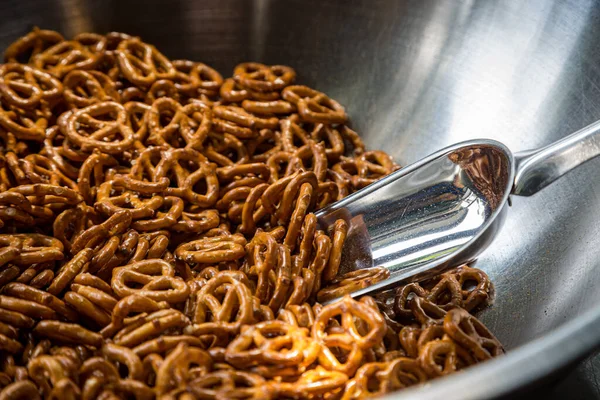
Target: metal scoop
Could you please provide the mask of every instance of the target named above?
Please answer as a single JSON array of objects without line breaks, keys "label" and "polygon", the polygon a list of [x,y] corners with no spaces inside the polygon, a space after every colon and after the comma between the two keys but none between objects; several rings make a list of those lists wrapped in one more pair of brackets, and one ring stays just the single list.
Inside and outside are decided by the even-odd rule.
[{"label": "metal scoop", "polygon": [[600,120],[563,139],[541,149],[513,154],[504,144],[491,140],[477,140],[460,143],[441,150],[416,163],[401,169],[337,202],[319,211],[317,215],[321,228],[326,229],[341,217],[348,222],[349,228],[343,251],[340,273],[379,266],[390,270],[389,278],[354,292],[353,297],[391,288],[405,281],[421,280],[437,274],[449,267],[472,261],[490,244],[499,231],[505,218],[510,195],[530,196],[550,184],[569,171],[600,154]]}]

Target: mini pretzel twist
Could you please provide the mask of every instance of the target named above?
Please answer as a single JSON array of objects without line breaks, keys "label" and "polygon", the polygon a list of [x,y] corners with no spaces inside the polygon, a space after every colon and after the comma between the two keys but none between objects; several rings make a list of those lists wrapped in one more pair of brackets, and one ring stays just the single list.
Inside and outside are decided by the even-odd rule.
[{"label": "mini pretzel twist", "polygon": [[270,92],[280,90],[289,85],[295,80],[296,74],[292,68],[285,66],[278,65],[272,66],[268,66],[258,63],[241,63],[234,70],[234,80],[244,87],[253,90],[260,92]]},{"label": "mini pretzel twist", "polygon": [[[189,288],[185,282],[180,278],[175,276],[175,271],[172,265],[163,260],[157,259],[150,259],[141,261],[122,267],[114,268],[111,283],[111,287],[118,296],[123,297],[134,294],[138,294],[149,298],[156,301],[166,301],[170,303],[178,303],[184,301],[187,297],[189,293]],[[140,289],[130,286],[131,283],[134,286],[141,285]]]},{"label": "mini pretzel twist", "polygon": [[121,41],[118,46],[116,52],[116,57],[121,74],[132,83],[146,88],[159,79],[169,79],[175,76],[176,71],[170,61],[153,46],[142,42],[137,38],[130,38]]},{"label": "mini pretzel twist", "polygon": [[2,96],[2,100],[15,107],[30,109],[40,106],[43,100],[47,104],[59,99],[63,92],[63,86],[61,82],[48,73],[36,68],[21,64],[15,63],[8,63],[0,66],[0,93]]},{"label": "mini pretzel twist", "polygon": [[[134,142],[134,136],[133,132],[126,122],[127,118],[127,113],[124,107],[119,103],[112,101],[106,101],[93,104],[84,108],[73,111],[65,120],[60,130],[76,145],[80,146],[82,150],[90,152],[96,149],[108,154],[120,154],[130,148]],[[106,117],[112,118],[107,122]]]},{"label": "mini pretzel twist", "polygon": [[287,86],[282,93],[283,98],[297,107],[300,117],[305,121],[317,123],[342,124],[346,122],[347,116],[344,109],[340,104],[323,93],[317,91],[306,86]]},{"label": "mini pretzel twist", "polygon": [[237,260],[245,255],[244,246],[246,241],[242,236],[232,235],[208,237],[183,244],[178,247],[175,251],[175,256],[180,259],[188,263],[199,264],[214,264],[222,262]]}]

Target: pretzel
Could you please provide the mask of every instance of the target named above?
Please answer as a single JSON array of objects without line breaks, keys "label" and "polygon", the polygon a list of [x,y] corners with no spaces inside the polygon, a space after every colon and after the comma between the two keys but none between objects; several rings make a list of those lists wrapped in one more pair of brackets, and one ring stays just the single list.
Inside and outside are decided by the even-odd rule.
[{"label": "pretzel", "polygon": [[54,186],[64,186],[77,191],[77,184],[68,177],[62,173],[56,164],[46,157],[38,154],[30,154],[21,160],[21,166],[26,177],[30,182],[39,184],[48,183]]},{"label": "pretzel", "polygon": [[[328,336],[325,330],[327,322],[337,315],[342,315],[342,326],[345,332],[352,337],[357,345],[362,349],[369,349],[382,340],[385,333],[384,328],[383,318],[378,310],[373,309],[363,303],[353,300],[350,296],[346,295],[343,299],[337,302],[326,306],[319,312],[315,318],[315,322],[312,328],[312,336],[316,339],[323,339]],[[362,335],[358,332],[354,318],[359,318],[367,324],[369,329],[367,334]]]},{"label": "pretzel", "polygon": [[208,210],[195,212],[191,211],[183,211],[180,219],[175,224],[170,227],[170,229],[177,232],[198,233],[209,230],[218,226],[220,221],[218,213],[216,210]]},{"label": "pretzel", "polygon": [[78,234],[73,240],[71,244],[71,251],[74,255],[85,248],[94,248],[109,238],[110,236],[122,233],[130,226],[132,219],[132,213],[127,210],[122,210],[116,212],[101,224],[95,225]]},{"label": "pretzel", "polygon": [[79,42],[74,40],[60,42],[32,57],[32,64],[38,68],[44,70],[57,77],[61,78],[71,71],[78,69],[92,69],[98,65],[101,60],[101,54],[96,54]]},{"label": "pretzel", "polygon": [[57,125],[55,125],[48,128],[45,133],[44,146],[43,153],[54,162],[65,175],[72,179],[78,178],[80,164],[86,160],[89,154],[84,153],[79,149],[73,148],[68,139],[64,137]]},{"label": "pretzel", "polygon": [[444,310],[449,310],[456,307],[461,307],[463,295],[461,290],[461,286],[457,279],[451,274],[445,274],[434,287],[430,289],[426,299],[431,302],[437,305]]},{"label": "pretzel", "polygon": [[221,166],[246,163],[249,159],[248,151],[242,142],[238,138],[228,133],[218,134],[210,132],[208,136],[208,144],[206,149],[204,152],[207,158],[212,161]]},{"label": "pretzel", "polygon": [[199,398],[213,399],[242,398],[269,399],[273,397],[273,392],[272,388],[268,386],[266,380],[259,375],[247,372],[228,369],[214,371],[197,378],[190,382],[188,386],[190,391]]},{"label": "pretzel", "polygon": [[[139,142],[139,146],[146,140],[148,133],[148,128],[147,123],[148,113],[151,108],[152,107],[144,103],[127,98],[125,99],[122,98],[122,101],[128,100],[123,104],[127,113],[127,118],[126,122],[129,128],[133,131],[135,140]],[[127,90],[137,88],[129,88],[121,93],[121,97],[126,97],[128,94]]]},{"label": "pretzel", "polygon": [[178,387],[186,384],[193,379],[194,375],[192,375],[190,368],[191,364],[199,365],[200,371],[197,372],[201,375],[211,370],[212,366],[212,360],[208,353],[198,348],[190,348],[186,343],[180,343],[164,360],[159,369],[156,378],[156,389],[159,395],[165,394]]},{"label": "pretzel", "polygon": [[142,312],[142,313],[158,311],[165,308],[166,303],[159,303],[147,297],[136,294],[125,296],[116,303],[112,310],[111,323],[99,332],[105,337],[111,337],[125,325],[127,315],[132,312]]},{"label": "pretzel", "polygon": [[93,204],[97,191],[96,186],[105,181],[104,180],[105,174],[103,168],[106,167],[113,167],[117,165],[117,161],[111,156],[104,153],[96,152],[85,160],[79,171],[77,182],[77,188],[80,193],[88,204]]},{"label": "pretzel", "polygon": [[280,65],[268,66],[258,63],[241,63],[234,70],[234,79],[243,87],[260,92],[269,92],[282,89],[293,82],[295,80],[296,74],[292,68]]},{"label": "pretzel", "polygon": [[175,224],[182,215],[184,207],[184,202],[180,197],[168,196],[163,199],[161,207],[165,208],[166,212],[162,212],[160,208],[155,211],[155,217],[148,220],[138,220],[133,222],[131,226],[132,228],[142,232],[149,231],[154,231],[169,227]]},{"label": "pretzel", "polygon": [[12,134],[18,139],[23,140],[42,141],[45,136],[45,129],[47,128],[48,124],[47,118],[42,115],[28,113],[23,110],[14,108],[12,109],[7,109],[0,103],[0,126]]},{"label": "pretzel", "polygon": [[444,318],[444,331],[453,339],[474,355],[477,360],[485,360],[503,353],[504,351],[500,343],[488,329],[477,319],[465,311],[457,308],[449,311]]},{"label": "pretzel", "polygon": [[4,387],[0,393],[0,400],[37,400],[41,399],[36,386],[30,381],[26,380],[23,380],[12,383],[8,386]]},{"label": "pretzel", "polygon": [[[163,157],[157,166],[155,173],[155,179],[165,176],[168,177],[173,176],[172,183],[178,185],[175,187],[170,187],[165,190],[165,194],[183,198],[193,204],[205,207],[210,207],[216,202],[218,193],[218,180],[212,165],[201,161],[203,157],[195,151],[190,149],[176,149],[163,152]],[[204,194],[193,189],[202,181],[206,183],[206,189]],[[182,166],[188,163],[195,163],[197,169],[192,172]]]},{"label": "pretzel", "polygon": [[260,101],[274,101],[279,99],[280,97],[279,93],[275,91],[267,92],[261,92],[244,88],[232,78],[229,78],[224,80],[219,91],[221,98],[228,103],[239,103],[246,99],[250,99]]},{"label": "pretzel", "polygon": [[[170,303],[176,303],[184,301],[187,297],[189,293],[189,288],[181,278],[174,276],[175,272],[171,264],[159,259],[150,259],[141,261],[114,269],[111,284],[113,290],[118,296],[123,297],[133,294],[138,294],[149,298],[156,301],[166,301]],[[143,287],[139,288],[133,288],[127,283],[134,283]]]},{"label": "pretzel", "polygon": [[209,237],[193,241],[180,245],[175,251],[175,256],[180,259],[188,263],[212,264],[227,261],[233,261],[238,259],[245,254],[243,246],[245,240],[242,236],[229,235],[221,236]]},{"label": "pretzel", "polygon": [[282,150],[281,135],[279,132],[267,129],[261,129],[258,134],[258,136],[250,140],[245,144],[248,152],[251,156],[252,162],[265,162],[272,156],[277,154]]},{"label": "pretzel", "polygon": [[134,325],[133,329],[128,329],[114,337],[115,343],[122,346],[133,347],[138,345],[146,341],[161,335],[168,331],[176,329],[180,330],[190,324],[189,320],[180,311],[172,310],[160,310],[148,315],[148,316],[140,321],[142,323],[138,326]]},{"label": "pretzel", "polygon": [[0,235],[0,243],[6,243],[15,246],[19,249],[19,254],[11,260],[11,263],[21,266],[30,265],[36,263],[41,263],[63,259],[63,244],[58,240],[51,237],[39,234],[9,234],[5,235]]},{"label": "pretzel", "polygon": [[374,268],[361,269],[349,272],[335,277],[328,285],[328,286],[320,290],[317,295],[317,300],[320,302],[325,302],[345,295],[370,286],[389,277],[390,273],[388,269],[381,267],[372,267]]},{"label": "pretzel", "polygon": [[60,81],[43,71],[29,66],[16,63],[8,63],[0,66],[0,93],[4,101],[15,107],[30,109],[39,106],[42,101],[51,102],[62,96],[63,86]]},{"label": "pretzel", "polygon": [[[491,283],[484,271],[472,268],[465,265],[456,269],[454,273],[457,277],[462,290],[463,303],[461,307],[468,311],[475,309],[481,305],[486,303],[490,298],[492,289]],[[475,282],[476,286],[472,289],[462,289],[469,281]]]},{"label": "pretzel", "polygon": [[21,37],[14,42],[5,50],[4,57],[5,62],[20,62],[22,57],[27,55],[30,50],[31,53],[26,61],[31,61],[31,58],[53,45],[64,40],[63,36],[57,32],[50,30],[44,30],[36,27],[26,35]]},{"label": "pretzel", "polygon": [[247,285],[237,280],[234,275],[222,271],[208,281],[197,293],[193,319],[194,325],[188,329],[186,333],[195,335],[210,334],[223,331],[227,333],[237,333],[243,324],[250,324],[253,320],[253,314],[252,295]]},{"label": "pretzel", "polygon": [[78,324],[61,322],[59,321],[40,321],[34,329],[34,333],[42,337],[46,337],[50,339],[62,342],[82,344],[91,346],[98,347],[102,344],[102,336],[97,333],[87,330]]},{"label": "pretzel", "polygon": [[309,339],[307,330],[289,325],[281,321],[265,321],[243,329],[240,335],[229,344],[226,351],[226,361],[239,368],[245,368],[258,365],[297,366],[301,368],[309,365],[316,360],[320,348],[317,343]]},{"label": "pretzel", "polygon": [[263,101],[255,101],[246,99],[242,101],[242,107],[248,112],[254,114],[261,114],[265,115],[278,114],[288,114],[292,113],[297,110],[294,105],[288,102],[283,100]]},{"label": "pretzel", "polygon": [[453,372],[457,369],[457,363],[456,348],[453,342],[445,340],[435,340],[427,343],[424,347],[419,350],[419,356],[418,358],[419,364],[425,373],[431,378],[449,374]]},{"label": "pretzel", "polygon": [[120,101],[120,96],[112,79],[101,72],[97,71],[93,71],[73,70],[67,74],[63,80],[64,88],[64,99],[71,108],[83,108],[99,102],[108,101]]},{"label": "pretzel", "polygon": [[348,380],[348,376],[343,373],[335,371],[329,371],[319,366],[317,368],[304,372],[296,382],[292,383],[283,382],[275,384],[275,390],[278,395],[288,396],[293,398],[310,397],[324,395],[331,393],[341,394],[341,391]]},{"label": "pretzel", "polygon": [[179,92],[188,95],[193,96],[197,93],[205,94],[213,97],[219,90],[223,82],[223,78],[217,71],[202,63],[193,62],[186,60],[174,60],[172,63],[176,70],[175,79],[175,86]]},{"label": "pretzel", "polygon": [[339,103],[322,93],[304,86],[287,86],[282,93],[282,97],[289,102],[297,106],[300,117],[305,121],[317,123],[344,124],[347,120],[347,116],[344,109]]},{"label": "pretzel", "polygon": [[174,77],[176,70],[168,59],[164,56],[153,46],[143,43],[137,38],[131,38],[120,41],[116,51],[116,56],[119,68],[124,77],[134,84],[144,87],[148,87],[158,79],[168,79]]},{"label": "pretzel", "polygon": [[[80,146],[83,151],[91,151],[94,149],[98,149],[108,154],[119,154],[129,149],[133,145],[134,139],[133,132],[126,122],[127,118],[127,113],[124,107],[120,104],[113,101],[103,101],[72,112],[66,119],[61,127],[62,133],[72,141],[75,145]],[[103,119],[107,117],[111,117],[109,121]],[[95,117],[101,117],[101,120]]]}]

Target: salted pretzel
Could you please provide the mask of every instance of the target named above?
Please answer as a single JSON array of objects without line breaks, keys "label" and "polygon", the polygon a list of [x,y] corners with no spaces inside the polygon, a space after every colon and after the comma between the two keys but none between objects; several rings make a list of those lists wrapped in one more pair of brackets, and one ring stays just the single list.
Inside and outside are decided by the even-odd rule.
[{"label": "salted pretzel", "polygon": [[22,108],[30,109],[40,106],[43,101],[46,106],[51,104],[63,94],[63,84],[57,79],[48,73],[39,69],[18,63],[10,63],[0,66],[0,93],[5,101],[12,106]]},{"label": "salted pretzel", "polygon": [[116,52],[116,57],[121,74],[132,83],[146,88],[159,79],[168,79],[175,76],[176,71],[170,61],[153,46],[143,43],[137,38],[130,38],[121,41],[118,46]]},{"label": "salted pretzel", "polygon": [[300,86],[289,86],[284,89],[282,93],[283,98],[297,107],[300,117],[304,120],[310,122],[319,123],[342,124],[346,122],[347,116],[344,109],[339,103],[322,93],[308,87],[299,85]]},{"label": "salted pretzel", "polygon": [[[108,154],[119,154],[129,149],[133,144],[134,140],[134,136],[133,132],[126,122],[127,118],[127,113],[124,107],[119,103],[112,101],[102,101],[72,112],[65,120],[63,125],[61,125],[61,130],[75,145],[80,146],[83,151],[91,151],[98,149]],[[106,117],[112,118],[107,122]]]},{"label": "salted pretzel", "polygon": [[[123,297],[133,294],[138,294],[147,297],[156,301],[166,301],[170,303],[176,303],[184,301],[187,297],[189,293],[189,288],[185,282],[180,278],[175,276],[175,271],[172,265],[164,260],[156,259],[150,259],[141,261],[122,267],[114,268],[111,283],[111,287],[118,296]],[[131,287],[141,284],[142,288]]]},{"label": "salted pretzel", "polygon": [[319,291],[317,297],[318,301],[325,302],[340,297],[358,290],[372,285],[389,277],[389,270],[382,267],[372,267],[374,268],[362,269],[349,272],[336,277],[324,288]]},{"label": "salted pretzel", "polygon": [[259,92],[270,92],[282,89],[286,86],[290,84],[295,80],[296,74],[292,68],[285,66],[278,65],[272,66],[267,66],[263,64],[250,62],[240,64],[235,68],[233,73],[235,81],[239,83],[243,87]]}]

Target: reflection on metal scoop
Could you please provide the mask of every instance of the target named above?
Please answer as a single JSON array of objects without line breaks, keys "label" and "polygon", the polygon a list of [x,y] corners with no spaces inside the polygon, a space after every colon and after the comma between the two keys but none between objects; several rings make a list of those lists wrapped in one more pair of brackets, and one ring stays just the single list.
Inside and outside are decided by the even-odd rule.
[{"label": "reflection on metal scoop", "polygon": [[326,229],[340,218],[348,222],[349,228],[340,267],[340,273],[373,267],[383,267],[389,270],[390,278],[352,293],[356,296],[391,288],[404,281],[425,279],[441,272],[446,268],[474,260],[491,242],[499,230],[506,215],[506,205],[510,194],[528,196],[535,193],[576,167],[600,154],[600,120],[579,131],[542,149],[515,154],[502,144],[491,140],[468,141],[446,148],[414,164],[399,170],[355,193],[319,211],[317,217],[322,228]]}]

